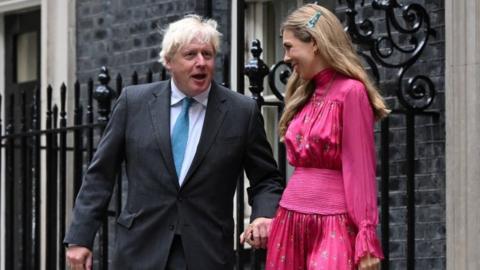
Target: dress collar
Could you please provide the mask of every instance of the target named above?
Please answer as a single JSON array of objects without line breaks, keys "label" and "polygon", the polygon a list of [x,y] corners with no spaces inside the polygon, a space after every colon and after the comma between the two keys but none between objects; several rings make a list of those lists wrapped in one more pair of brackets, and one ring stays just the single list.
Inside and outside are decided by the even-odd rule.
[{"label": "dress collar", "polygon": [[315,85],[316,91],[320,90],[321,91],[325,91],[333,77],[336,72],[334,69],[330,68],[325,68],[316,74],[313,78]]}]

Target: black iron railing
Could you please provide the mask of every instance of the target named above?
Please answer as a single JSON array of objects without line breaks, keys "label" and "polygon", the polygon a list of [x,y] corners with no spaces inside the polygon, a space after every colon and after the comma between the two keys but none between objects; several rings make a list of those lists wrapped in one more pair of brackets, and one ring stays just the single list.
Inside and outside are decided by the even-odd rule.
[{"label": "black iron railing", "polygon": [[[26,104],[25,94],[21,93],[21,115],[14,115],[14,107],[10,106],[5,134],[0,136],[1,148],[5,150],[5,234],[5,262],[6,269],[40,269],[40,231],[42,215],[40,211],[41,200],[40,187],[42,182],[46,182],[46,211],[45,215],[46,245],[46,269],[65,269],[65,250],[62,242],[65,232],[67,208],[67,188],[72,188],[72,195],[76,196],[81,185],[82,175],[93,155],[96,144],[108,120],[111,103],[123,86],[123,79],[119,74],[116,79],[116,91],[109,86],[110,77],[106,68],[102,68],[99,76],[99,83],[96,88],[91,78],[86,85],[87,100],[85,114],[81,99],[81,86],[79,82],[74,83],[74,98],[73,125],[67,126],[66,96],[67,88],[63,83],[60,89],[60,107],[53,103],[53,87],[47,86],[45,129],[40,129],[40,88],[36,89],[33,104]],[[108,251],[109,245],[108,218],[114,217],[121,207],[122,178],[119,173],[115,198],[115,211],[109,211],[98,237],[98,252],[95,256],[101,269],[108,269]],[[152,82],[153,74],[150,70],[145,77],[146,82]],[[133,84],[139,83],[138,76],[135,72],[131,78]],[[9,97],[10,104],[15,104],[15,95]],[[159,75],[159,79],[165,79],[167,73],[163,72]],[[93,98],[97,100],[96,113],[94,109]],[[41,161],[41,154],[46,157],[44,165]],[[31,123],[26,122],[29,110]],[[20,117],[19,125],[15,126],[15,120]],[[45,167],[45,179],[40,176]],[[68,175],[69,169],[73,171],[72,175]]]},{"label": "black iron railing", "polygon": [[[0,135],[0,150],[5,150],[6,157],[4,161],[5,167],[5,265],[6,269],[40,269],[40,238],[42,214],[40,208],[42,198],[46,200],[45,226],[46,254],[45,269],[65,269],[65,250],[62,242],[66,231],[66,216],[69,211],[66,207],[74,202],[67,202],[67,195],[70,191],[75,199],[81,186],[83,173],[91,160],[96,149],[96,145],[108,121],[112,102],[125,86],[121,75],[117,75],[114,90],[110,85],[110,76],[107,68],[102,67],[98,77],[98,84],[95,88],[93,80],[89,79],[83,88],[78,80],[73,86],[73,125],[67,125],[67,112],[66,107],[67,87],[63,83],[59,89],[60,93],[59,106],[53,102],[54,89],[49,85],[46,89],[46,107],[45,128],[41,130],[40,99],[40,89],[36,88],[33,104],[27,104],[24,92],[20,94],[21,102],[21,115],[15,115],[14,106],[10,106],[7,116],[7,124],[4,134]],[[99,269],[108,269],[109,261],[108,254],[114,240],[110,238],[109,225],[112,219],[117,217],[122,207],[122,174],[119,173],[110,208],[97,236],[94,256]],[[158,75],[148,70],[142,82],[151,83],[156,75],[159,81],[167,78],[166,70],[162,69]],[[132,85],[140,83],[138,72],[133,72],[130,81]],[[46,198],[40,196],[40,187],[42,182],[46,183]],[[224,85],[228,85],[229,68],[225,68],[223,73]],[[82,103],[81,91],[86,91],[86,102]],[[14,104],[16,97],[13,93],[9,98],[10,104]],[[228,58],[223,56],[223,66],[228,65]],[[43,154],[46,159],[43,165],[40,158]],[[41,177],[42,170],[45,170],[45,178]],[[93,99],[97,101],[95,107]],[[21,118],[16,125],[17,118]]]}]

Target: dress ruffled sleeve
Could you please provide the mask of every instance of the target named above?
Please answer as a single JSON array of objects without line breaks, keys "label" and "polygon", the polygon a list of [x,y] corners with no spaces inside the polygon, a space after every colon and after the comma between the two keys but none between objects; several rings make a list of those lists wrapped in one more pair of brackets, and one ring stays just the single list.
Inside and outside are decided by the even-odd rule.
[{"label": "dress ruffled sleeve", "polygon": [[361,258],[369,253],[378,258],[383,258],[383,254],[380,243],[376,234],[376,227],[378,223],[377,195],[376,182],[376,163],[374,137],[373,133],[374,123],[374,115],[368,99],[367,93],[363,85],[358,84],[347,92],[345,98],[343,108],[342,155],[342,171],[344,183],[347,208],[349,215],[358,228],[358,233],[356,237],[354,256],[355,262],[357,265]]}]

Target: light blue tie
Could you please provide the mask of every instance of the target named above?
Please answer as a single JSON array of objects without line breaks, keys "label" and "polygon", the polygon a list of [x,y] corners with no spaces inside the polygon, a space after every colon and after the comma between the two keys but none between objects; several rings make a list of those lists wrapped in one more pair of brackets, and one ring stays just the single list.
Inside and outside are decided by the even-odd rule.
[{"label": "light blue tie", "polygon": [[173,128],[172,137],[171,135],[173,155],[177,176],[180,176],[181,169],[185,154],[185,151],[188,139],[189,129],[189,110],[190,106],[195,99],[186,97],[182,101],[182,110],[177,119]]}]

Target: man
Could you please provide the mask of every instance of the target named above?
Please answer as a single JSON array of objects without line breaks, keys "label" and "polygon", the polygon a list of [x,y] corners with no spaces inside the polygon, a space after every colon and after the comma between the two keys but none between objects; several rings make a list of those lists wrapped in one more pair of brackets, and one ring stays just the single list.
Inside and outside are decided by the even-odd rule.
[{"label": "man", "polygon": [[220,43],[220,34],[216,29],[216,22],[191,15],[169,25],[164,36],[160,58],[173,77],[168,81],[128,87],[122,92],[115,105],[109,122],[89,168],[76,201],[70,229],[64,241],[69,247],[66,254],[67,262],[72,269],[90,269],[92,262],[91,251],[95,234],[105,213],[120,165],[124,160],[128,181],[128,200],[117,221],[116,240],[112,262],[112,269],[180,269],[199,270],[233,269],[233,198],[239,174],[244,168],[251,184],[248,193],[252,208],[252,223],[253,239],[247,239],[256,247],[265,246],[267,230],[276,209],[284,184],[279,174],[265,135],[262,117],[254,101],[225,88],[213,82],[214,59]]}]

